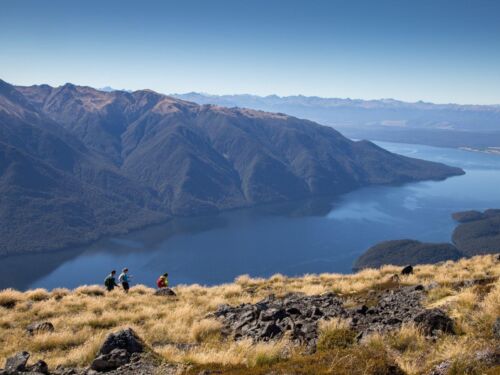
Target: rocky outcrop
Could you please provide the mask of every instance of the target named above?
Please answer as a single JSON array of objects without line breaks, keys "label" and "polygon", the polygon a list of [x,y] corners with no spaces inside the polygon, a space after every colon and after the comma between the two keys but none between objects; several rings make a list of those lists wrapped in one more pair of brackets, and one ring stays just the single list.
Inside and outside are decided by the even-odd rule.
[{"label": "rocky outcrop", "polygon": [[50,371],[46,363],[41,360],[30,366],[27,365],[30,355],[28,352],[21,352],[7,359],[5,369],[0,371],[0,375],[95,375],[101,373],[105,373],[108,375],[135,375],[176,374],[179,367],[178,365],[166,364],[160,361],[155,353],[147,349],[143,342],[132,329],[128,328],[108,335],[92,363],[90,367],[85,369],[64,368],[60,368]]},{"label": "rocky outcrop", "polygon": [[31,355],[27,352],[20,352],[11,357],[9,357],[6,361],[5,370],[5,374],[15,374],[18,372],[23,372],[27,370],[26,366],[28,361]]},{"label": "rocky outcrop", "polygon": [[131,356],[136,353],[141,353],[145,350],[145,345],[132,329],[128,328],[108,335],[105,341],[99,351],[97,356],[91,364],[91,369],[100,372],[105,372],[116,369],[130,362]]},{"label": "rocky outcrop", "polygon": [[420,286],[404,287],[386,291],[370,296],[371,300],[378,301],[372,306],[362,305],[358,308],[350,309],[345,308],[340,297],[332,293],[316,296],[307,296],[299,294],[291,294],[281,298],[271,296],[255,304],[245,304],[233,307],[225,305],[219,307],[213,316],[223,321],[223,333],[228,336],[232,335],[237,340],[243,338],[250,338],[255,341],[265,341],[282,338],[286,333],[294,341],[314,349],[318,338],[318,321],[324,319],[341,318],[350,320],[352,329],[359,333],[359,338],[370,332],[382,332],[400,327],[402,323],[412,322],[418,318],[423,327],[432,327],[430,335],[439,329],[445,332],[451,332],[450,326],[451,318],[433,311],[428,315],[421,304],[424,288]]},{"label": "rocky outcrop", "polygon": [[346,317],[346,311],[343,307],[341,299],[331,293],[320,296],[306,296],[298,294],[291,294],[283,298],[276,298],[272,295],[255,304],[245,304],[234,307],[223,305],[213,315],[224,322],[224,335],[234,335],[234,339],[250,338],[256,341],[266,341],[280,338],[288,331],[292,340],[309,345],[315,345],[317,338],[317,323],[319,319],[325,319],[339,316]]}]

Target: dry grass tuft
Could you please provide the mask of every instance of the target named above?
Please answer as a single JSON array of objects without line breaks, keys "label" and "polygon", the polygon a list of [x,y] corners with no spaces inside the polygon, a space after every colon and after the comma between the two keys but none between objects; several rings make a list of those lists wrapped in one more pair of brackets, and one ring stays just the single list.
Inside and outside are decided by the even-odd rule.
[{"label": "dry grass tuft", "polygon": [[24,294],[15,290],[11,289],[6,289],[2,291],[0,291],[0,306],[4,308],[9,309],[13,308],[16,304],[25,299],[25,298]]},{"label": "dry grass tuft", "polygon": [[35,289],[27,292],[26,297],[30,300],[36,302],[48,300],[51,296],[51,294],[44,289],[40,288],[39,289]]},{"label": "dry grass tuft", "polygon": [[320,333],[317,346],[318,350],[324,351],[336,348],[346,348],[352,345],[355,341],[356,333],[351,329],[349,320],[335,319],[330,320],[324,320],[319,322],[319,331]]}]

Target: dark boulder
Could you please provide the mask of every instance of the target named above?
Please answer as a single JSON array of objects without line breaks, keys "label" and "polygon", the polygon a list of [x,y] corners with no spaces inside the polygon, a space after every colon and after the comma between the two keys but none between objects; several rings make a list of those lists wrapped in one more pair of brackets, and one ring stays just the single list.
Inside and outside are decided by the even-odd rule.
[{"label": "dark boulder", "polygon": [[30,366],[28,368],[27,367],[28,373],[41,374],[45,375],[49,375],[49,370],[48,366],[46,362],[42,360],[39,360],[34,364]]},{"label": "dark boulder", "polygon": [[115,349],[122,349],[126,350],[129,354],[135,353],[139,353],[143,352],[145,348],[143,342],[131,328],[127,328],[114,333],[108,335],[99,352],[99,354],[107,354],[111,353]]},{"label": "dark boulder", "polygon": [[14,356],[7,358],[5,368],[5,372],[8,374],[14,374],[17,372],[22,372],[26,370],[26,365],[30,357],[30,355],[28,352],[24,351],[16,354]]},{"label": "dark boulder", "polygon": [[435,335],[436,332],[440,331],[446,333],[454,334],[454,324],[452,319],[447,316],[445,312],[439,309],[431,309],[429,310],[425,310],[416,316],[415,315],[414,321],[418,327],[422,330],[424,334],[431,336]]},{"label": "dark boulder", "polygon": [[409,266],[404,267],[401,272],[402,275],[408,275],[413,274],[413,267],[411,265],[407,265]]},{"label": "dark boulder", "polygon": [[163,288],[155,291],[154,295],[157,296],[176,296],[176,294],[172,289],[168,288]]},{"label": "dark boulder", "polygon": [[100,372],[105,372],[109,371],[114,370],[130,362],[131,354],[125,349],[113,349],[110,353],[106,354],[101,354],[97,356],[94,360],[91,365],[91,369]]},{"label": "dark boulder", "polygon": [[26,330],[29,335],[34,335],[39,333],[48,332],[52,332],[54,331],[54,327],[52,323],[47,321],[45,322],[39,322],[33,323],[27,326]]}]

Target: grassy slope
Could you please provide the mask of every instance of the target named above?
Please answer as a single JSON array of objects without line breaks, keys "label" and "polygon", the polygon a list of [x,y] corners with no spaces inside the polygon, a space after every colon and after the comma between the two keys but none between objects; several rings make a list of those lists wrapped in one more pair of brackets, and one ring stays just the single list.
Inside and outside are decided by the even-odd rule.
[{"label": "grassy slope", "polygon": [[[232,305],[248,302],[254,303],[272,293],[280,295],[290,292],[317,294],[333,291],[345,297],[345,305],[356,305],[371,289],[392,287],[386,280],[401,267],[385,266],[379,270],[368,269],[352,275],[326,274],[289,278],[279,275],[266,279],[255,279],[242,275],[234,283],[211,287],[193,285],[176,287],[177,298],[151,297],[152,290],[143,286],[134,286],[126,297],[120,289],[106,295],[99,286],[84,286],[74,290],[58,289],[49,292],[39,289],[23,293],[12,290],[0,291],[0,364],[9,355],[22,350],[32,352],[32,360],[44,359],[52,366],[87,366],[107,333],[122,327],[132,326],[155,351],[168,361],[193,364],[192,373],[204,368],[217,368],[233,373],[267,373],[271,367],[279,373],[323,373],[354,374],[384,373],[388,364],[395,362],[408,374],[419,374],[445,359],[451,359],[458,373],[474,373],[481,370],[469,357],[479,350],[493,347],[492,326],[496,317],[500,315],[500,284],[497,280],[485,286],[457,287],[456,283],[465,280],[500,276],[500,265],[495,256],[489,255],[435,265],[417,266],[415,274],[401,279],[403,285],[438,283],[437,287],[430,291],[425,302],[428,307],[442,307],[455,319],[459,334],[455,336],[443,336],[434,342],[426,339],[412,326],[403,326],[400,331],[384,336],[373,336],[361,344],[352,343],[351,336],[341,321],[322,324],[321,349],[314,356],[304,355],[301,348],[293,347],[286,341],[254,344],[248,341],[223,341],[219,336],[220,323],[204,317],[223,303]],[[55,332],[28,337],[24,329],[30,322],[50,320],[55,325]],[[471,371],[464,370],[464,366],[469,366]]]}]

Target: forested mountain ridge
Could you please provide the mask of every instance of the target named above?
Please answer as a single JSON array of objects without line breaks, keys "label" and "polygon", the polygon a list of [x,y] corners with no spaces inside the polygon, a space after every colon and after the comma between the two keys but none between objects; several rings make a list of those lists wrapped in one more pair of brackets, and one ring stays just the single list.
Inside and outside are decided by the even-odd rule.
[{"label": "forested mountain ridge", "polygon": [[353,142],[331,128],[290,116],[246,109],[199,105],[145,90],[132,92],[118,91],[106,92],[70,84],[59,87],[44,86],[16,87],[0,81],[0,188],[2,195],[0,206],[1,233],[0,254],[15,252],[59,248],[94,239],[105,234],[121,232],[179,215],[190,215],[275,201],[296,199],[311,196],[342,193],[365,185],[401,183],[429,179],[440,179],[464,173],[460,169],[392,154],[367,141]]}]

